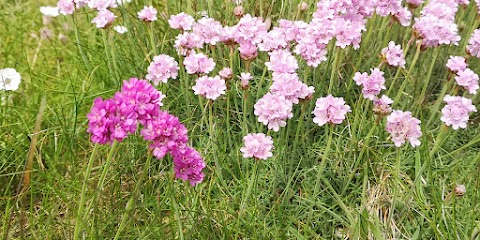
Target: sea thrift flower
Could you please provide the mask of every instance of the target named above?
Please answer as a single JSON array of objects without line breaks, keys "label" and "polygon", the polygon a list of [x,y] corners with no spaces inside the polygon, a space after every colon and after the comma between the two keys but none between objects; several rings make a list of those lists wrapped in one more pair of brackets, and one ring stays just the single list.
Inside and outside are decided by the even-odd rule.
[{"label": "sea thrift flower", "polygon": [[276,133],[282,127],[286,126],[286,120],[293,117],[292,108],[294,104],[283,96],[270,93],[266,93],[254,106],[254,114],[258,117],[258,121],[262,123],[268,127],[268,129],[273,129]]},{"label": "sea thrift flower", "polygon": [[99,11],[105,10],[108,8],[116,8],[117,6],[116,1],[114,0],[89,0],[88,3],[87,2],[89,8],[95,9]]},{"label": "sea thrift flower", "polygon": [[460,56],[450,56],[449,60],[448,60],[446,65],[449,69],[451,72],[456,73],[460,71],[464,71],[467,67],[466,59]]},{"label": "sea thrift flower", "polygon": [[373,107],[373,112],[378,115],[383,116],[385,116],[391,113],[392,112],[392,108],[390,106],[393,102],[394,101],[387,96],[383,94],[381,98],[374,98],[373,101],[374,106]]},{"label": "sea thrift flower", "polygon": [[198,78],[196,81],[196,85],[191,88],[194,90],[195,95],[200,95],[205,97],[206,98],[211,100],[215,100],[220,96],[224,94],[225,94],[226,87],[225,82],[223,79],[218,76],[212,77],[205,76]]},{"label": "sea thrift flower", "polygon": [[420,126],[421,121],[411,116],[411,112],[406,112],[395,110],[387,117],[387,123],[386,130],[390,133],[395,146],[400,147],[408,140],[413,147],[420,146],[420,142],[418,138],[423,135],[422,134]]},{"label": "sea thrift flower", "polygon": [[237,24],[236,27],[235,41],[239,43],[243,43],[248,42],[253,45],[255,45],[261,42],[261,36],[267,33],[267,27],[261,18],[253,17],[249,14],[244,15]]},{"label": "sea thrift flower", "polygon": [[353,79],[356,83],[357,85],[362,86],[363,86],[362,92],[365,98],[367,98],[371,100],[373,100],[376,95],[380,94],[381,90],[386,89],[385,85],[385,78],[383,77],[384,73],[377,68],[371,70],[371,74],[369,77],[366,73],[362,73],[356,72]]},{"label": "sea thrift flower", "polygon": [[220,72],[219,70],[219,76],[222,77],[222,78],[227,80],[232,78],[233,77],[233,73],[232,69],[228,67],[224,67]]},{"label": "sea thrift flower", "polygon": [[188,74],[207,74],[213,70],[216,64],[213,60],[202,53],[199,53],[191,52],[184,60],[183,64],[185,65],[185,68]]},{"label": "sea thrift flower", "polygon": [[248,158],[252,157],[256,159],[260,159],[265,160],[273,156],[272,152],[271,152],[274,147],[272,138],[262,133],[257,133],[253,134],[251,133],[246,136],[245,135],[243,139],[244,143],[244,147],[239,150],[243,153],[243,158]]},{"label": "sea thrift flower", "polygon": [[58,7],[48,6],[42,6],[41,8],[40,6],[40,11],[44,16],[53,17],[57,17],[59,14],[59,9]]},{"label": "sea thrift flower", "polygon": [[469,112],[476,112],[476,107],[472,104],[472,100],[464,97],[446,95],[443,100],[448,104],[442,109],[442,115],[441,120],[448,126],[452,126],[453,129],[456,130],[459,128],[467,128],[467,123],[469,119]]},{"label": "sea thrift flower", "polygon": [[246,73],[242,72],[240,76],[239,77],[239,78],[241,82],[241,86],[243,90],[245,90],[249,88],[249,81],[253,79],[253,78],[250,73]]},{"label": "sea thrift flower", "polygon": [[64,15],[68,15],[73,14],[73,13],[75,9],[75,5],[73,1],[74,0],[59,0],[57,4],[58,10],[60,14]]},{"label": "sea thrift flower", "polygon": [[391,41],[390,41],[388,45],[388,47],[384,48],[381,52],[382,56],[386,61],[388,65],[392,66],[396,66],[404,68],[406,61],[405,63],[405,58],[402,50],[400,45],[395,45],[395,42]]},{"label": "sea thrift flower", "polygon": [[21,76],[15,69],[11,68],[6,68],[1,70],[0,71],[0,90],[14,91],[18,89],[21,82]]},{"label": "sea thrift flower", "polygon": [[424,0],[408,0],[406,1],[409,7],[414,9],[418,7],[419,6],[424,3]]},{"label": "sea thrift flower", "polygon": [[129,31],[128,30],[126,27],[117,25],[118,26],[114,26],[113,29],[120,34],[123,34]]},{"label": "sea thrift flower", "polygon": [[183,12],[180,13],[176,15],[171,15],[169,20],[168,21],[169,24],[171,28],[175,29],[179,29],[184,31],[187,30],[191,30],[193,25],[195,22],[194,18],[191,16]]},{"label": "sea thrift flower", "polygon": [[270,62],[265,62],[265,66],[267,66],[268,70],[279,73],[294,73],[298,68],[298,63],[295,57],[287,50],[276,50],[274,51],[269,53],[270,58]]},{"label": "sea thrift flower", "polygon": [[199,48],[203,48],[204,41],[202,37],[190,32],[184,32],[184,33],[177,35],[174,45],[177,50],[178,53],[185,56],[189,54],[190,53],[192,49]]},{"label": "sea thrift flower", "polygon": [[333,97],[331,94],[326,97],[322,97],[317,99],[315,108],[312,112],[315,116],[312,121],[320,126],[322,126],[328,123],[334,124],[338,124],[342,123],[346,116],[347,112],[351,112],[350,107],[341,97]]},{"label": "sea thrift flower", "polygon": [[406,27],[410,26],[412,14],[408,8],[406,7],[398,9],[396,13],[392,15],[394,20],[395,20],[401,24],[402,26]]},{"label": "sea thrift flower", "polygon": [[146,75],[146,79],[151,80],[156,86],[160,82],[167,83],[169,78],[176,79],[179,69],[178,64],[173,57],[164,54],[160,54],[162,55],[155,56],[150,64],[148,68],[148,74]]},{"label": "sea thrift flower", "polygon": [[221,40],[223,32],[223,28],[220,22],[217,21],[212,18],[205,17],[201,19],[197,21],[197,23],[193,25],[193,33],[199,36],[203,39],[204,42],[209,44],[214,45]]},{"label": "sea thrift flower", "polygon": [[262,36],[261,35],[262,41],[262,42],[258,44],[258,47],[260,51],[269,52],[274,50],[283,49],[287,47],[288,43],[286,39],[285,31],[281,28],[275,27],[275,28]]},{"label": "sea thrift flower", "polygon": [[202,171],[206,165],[199,153],[194,149],[188,146],[183,149],[177,150],[172,152],[172,157],[173,157],[175,177],[190,182],[191,186],[194,186],[199,183],[203,181],[204,177],[204,173]]},{"label": "sea thrift flower", "polygon": [[273,83],[270,88],[270,92],[273,94],[280,95],[284,96],[285,98],[295,104],[299,104],[299,99],[305,99],[314,92],[314,87],[310,87],[303,83],[299,80],[297,74],[276,74],[275,78],[273,78]]},{"label": "sea thrift flower", "polygon": [[456,76],[455,79],[458,85],[463,87],[471,94],[476,94],[477,91],[479,87],[478,81],[479,83],[479,76],[470,69],[466,67],[466,69],[462,71],[458,71]]},{"label": "sea thrift flower", "polygon": [[244,14],[244,10],[243,6],[236,6],[233,11],[233,14],[237,17],[239,18],[243,16]]},{"label": "sea thrift flower", "polygon": [[250,61],[254,59],[258,56],[257,48],[256,45],[253,44],[249,42],[245,42],[241,43],[238,49],[240,53],[240,57],[244,60],[246,61]]},{"label": "sea thrift flower", "polygon": [[[476,29],[472,34],[469,40],[469,43],[466,48],[468,54],[475,57],[480,58],[480,29]],[[480,5],[479,8],[480,10]]]},{"label": "sea thrift flower", "polygon": [[106,9],[99,11],[97,16],[92,20],[92,23],[96,24],[96,27],[99,28],[106,28],[111,25],[116,17],[112,12]]},{"label": "sea thrift flower", "polygon": [[146,22],[152,22],[157,20],[157,13],[158,13],[156,9],[151,6],[144,6],[144,7],[139,13],[138,11],[138,16],[140,20],[142,20]]}]

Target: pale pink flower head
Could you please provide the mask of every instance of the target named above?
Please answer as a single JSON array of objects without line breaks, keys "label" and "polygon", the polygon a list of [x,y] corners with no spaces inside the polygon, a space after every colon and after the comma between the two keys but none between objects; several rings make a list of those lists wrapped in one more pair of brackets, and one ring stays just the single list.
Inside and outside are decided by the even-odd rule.
[{"label": "pale pink flower head", "polygon": [[292,108],[294,103],[284,98],[286,97],[277,94],[267,93],[254,105],[254,114],[258,117],[258,121],[262,123],[268,127],[268,129],[271,129],[276,132],[282,127],[286,126],[286,120],[293,117]]},{"label": "pale pink flower head", "polygon": [[301,99],[305,99],[309,96],[314,93],[314,87],[310,86],[310,87],[300,81],[297,74],[279,73],[281,74],[275,73],[272,79],[274,83],[270,87],[270,92],[273,94],[282,95],[288,100],[297,105]]},{"label": "pale pink flower head", "polygon": [[220,73],[218,73],[221,78],[222,76],[222,78],[227,80],[232,78],[233,77],[233,73],[232,69],[228,67],[224,67],[221,71],[218,72]]},{"label": "pale pink flower head", "polygon": [[254,45],[258,44],[262,41],[261,36],[267,32],[267,26],[262,19],[257,17],[253,17],[249,14],[245,14],[239,21],[235,27],[236,32],[234,36],[235,36],[235,41],[238,43],[248,42]]},{"label": "pale pink flower head", "polygon": [[388,47],[384,48],[381,52],[382,56],[386,61],[388,65],[393,66],[401,67],[404,68],[405,66],[405,58],[402,50],[400,45],[396,45],[394,41],[390,41],[388,45]]},{"label": "pale pink flower head", "polygon": [[256,159],[260,159],[265,160],[273,156],[272,152],[271,152],[274,147],[272,138],[262,133],[255,133],[253,134],[251,133],[246,136],[245,135],[243,139],[244,143],[244,147],[239,150],[243,153],[243,158],[250,158],[252,157]]},{"label": "pale pink flower head", "polygon": [[140,20],[142,20],[146,22],[152,22],[157,20],[157,10],[152,6],[144,6],[144,7],[141,11],[137,13]]},{"label": "pale pink flower head", "polygon": [[407,27],[410,25],[411,21],[412,14],[408,8],[406,7],[405,7],[397,10],[397,12],[393,14],[393,19],[394,19],[402,25],[402,26]]},{"label": "pale pink flower head", "polygon": [[73,14],[73,13],[75,9],[75,5],[73,0],[59,0],[57,3],[58,10],[60,14],[64,15],[68,15]]},{"label": "pale pink flower head", "polygon": [[[105,10],[108,8],[116,8],[117,6],[117,4],[115,0],[89,0],[87,3],[90,8],[100,11]],[[83,1],[79,3],[81,4],[79,5],[84,5],[84,1]]]},{"label": "pale pink flower head", "polygon": [[455,79],[458,85],[463,87],[471,94],[476,94],[476,93],[479,88],[479,76],[469,68],[466,68],[466,69],[462,71],[458,71],[456,76]]},{"label": "pale pink flower head", "polygon": [[183,55],[184,56],[189,55],[192,50],[196,48],[200,49],[203,48],[204,40],[202,37],[197,35],[197,34],[190,32],[185,32],[178,35],[177,36],[175,40],[174,46],[179,54]]},{"label": "pale pink flower head", "polygon": [[387,124],[386,129],[391,135],[392,140],[396,147],[401,147],[408,140],[413,147],[420,146],[420,142],[418,138],[423,135],[422,134],[420,126],[421,121],[416,118],[412,117],[412,113],[408,111],[406,112],[395,110],[387,117]]},{"label": "pale pink flower head", "polygon": [[276,27],[269,32],[261,36],[262,40],[262,42],[258,44],[258,47],[260,51],[269,52],[274,50],[286,48],[288,44],[284,29],[277,27]]},{"label": "pale pink flower head", "polygon": [[472,112],[476,112],[476,107],[472,104],[472,100],[464,97],[446,95],[443,100],[447,104],[442,110],[442,115],[441,120],[448,126],[452,126],[453,129],[456,130],[459,128],[463,128],[463,129],[467,127],[467,123],[469,119],[469,114]]},{"label": "pale pink flower head", "polygon": [[216,45],[217,42],[221,41],[221,40],[223,36],[223,28],[220,22],[219,22],[212,18],[204,17],[202,19],[198,20],[198,22],[197,23],[193,25],[193,33],[201,37],[205,43],[211,44],[212,45]]},{"label": "pale pink flower head", "polygon": [[366,30],[365,26],[366,22],[363,18],[359,19],[347,20],[343,18],[334,18],[333,21],[333,34],[336,39],[335,45],[343,49],[350,45],[352,45],[354,49],[358,49],[360,47],[360,43],[362,34],[362,31]]},{"label": "pale pink flower head", "polygon": [[240,57],[244,60],[246,61],[250,61],[254,59],[258,56],[257,46],[249,42],[243,42],[238,45],[240,45],[238,49],[240,53]]},{"label": "pale pink flower head", "polygon": [[[472,34],[469,40],[469,43],[466,48],[467,53],[471,56],[476,56],[474,57],[480,58],[480,29],[476,29]],[[480,5],[479,8],[480,10]],[[479,2],[480,4],[480,1]]]},{"label": "pale pink flower head", "polygon": [[289,50],[276,50],[274,51],[269,53],[270,58],[270,62],[265,62],[265,66],[267,66],[268,70],[278,73],[294,73],[298,68],[298,63],[296,59]]},{"label": "pale pink flower head", "polygon": [[422,39],[422,47],[434,47],[438,46],[442,44],[451,44],[458,45],[458,42],[461,38],[458,33],[458,28],[456,24],[452,21],[447,19],[440,19],[436,16],[431,15],[427,15],[419,18],[415,18],[415,23],[413,26],[414,32],[417,38]]},{"label": "pale pink flower head", "polygon": [[179,69],[178,64],[173,57],[168,55],[162,54],[161,55],[155,56],[150,64],[148,68],[148,72],[145,78],[151,81],[157,86],[160,82],[167,83],[169,78],[176,79]]},{"label": "pale pink flower head", "polygon": [[98,15],[91,21],[96,25],[97,28],[106,28],[110,26],[112,24],[116,17],[112,12],[106,9],[98,11]]},{"label": "pale pink flower head", "polygon": [[252,75],[249,73],[242,72],[239,77],[240,81],[241,81],[241,85],[242,89],[246,90],[247,89],[249,88],[249,81],[253,79]]},{"label": "pale pink flower head", "polygon": [[460,56],[450,56],[449,60],[448,60],[446,65],[449,69],[451,72],[456,73],[460,71],[464,71],[467,67],[466,59]]},{"label": "pale pink flower head", "polygon": [[211,77],[206,76],[202,76],[196,80],[196,85],[191,88],[194,90],[195,95],[200,95],[206,98],[211,100],[215,100],[220,96],[224,94],[226,89],[225,81],[221,78],[219,76]]},{"label": "pale pink flower head", "polygon": [[409,7],[414,9],[418,7],[425,2],[423,1],[425,0],[408,0],[406,1]]},{"label": "pale pink flower head", "polygon": [[373,100],[373,104],[374,104],[373,108],[373,112],[378,115],[383,116],[385,116],[391,113],[392,112],[392,108],[390,106],[393,102],[394,101],[387,96],[385,95],[381,95],[383,96],[380,98],[375,97]]},{"label": "pale pink flower head", "polygon": [[183,30],[183,31],[187,30],[191,30],[193,25],[195,22],[194,18],[188,14],[182,12],[176,15],[171,15],[169,20],[168,21],[169,24],[171,28],[176,29]]},{"label": "pale pink flower head", "polygon": [[373,69],[371,69],[371,73],[369,77],[366,73],[362,73],[356,72],[353,79],[357,84],[358,85],[363,87],[362,92],[365,98],[367,98],[371,100],[373,100],[376,95],[380,94],[381,90],[386,89],[385,84],[384,72],[383,72],[377,68]]},{"label": "pale pink flower head", "polygon": [[312,112],[314,115],[313,122],[321,126],[322,126],[328,123],[335,124],[341,124],[346,117],[346,113],[351,112],[349,104],[348,106],[342,97],[333,97],[331,94],[326,97],[322,97],[317,99],[315,108]]},{"label": "pale pink flower head", "polygon": [[213,60],[202,53],[199,53],[191,52],[184,60],[183,64],[185,65],[185,68],[189,74],[206,74],[212,71],[216,65],[214,61]]}]

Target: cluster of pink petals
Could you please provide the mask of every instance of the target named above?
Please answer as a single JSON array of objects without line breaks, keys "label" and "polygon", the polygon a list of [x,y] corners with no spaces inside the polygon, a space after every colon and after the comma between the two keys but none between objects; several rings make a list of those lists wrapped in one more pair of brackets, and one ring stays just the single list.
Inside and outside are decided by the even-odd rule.
[{"label": "cluster of pink petals", "polygon": [[273,83],[270,87],[270,91],[272,94],[284,96],[288,100],[297,105],[301,99],[305,99],[310,96],[314,93],[314,86],[308,86],[304,83],[299,80],[297,74],[293,73],[294,74],[288,73],[274,73],[272,79]]},{"label": "cluster of pink petals", "polygon": [[176,79],[179,69],[178,64],[173,57],[168,55],[162,54],[161,55],[155,56],[150,64],[148,68],[148,72],[145,78],[151,81],[157,86],[160,82],[167,83],[169,78]]},{"label": "cluster of pink petals", "polygon": [[405,64],[406,64],[405,57],[401,48],[401,45],[396,45],[394,41],[390,41],[387,47],[382,49],[381,51],[382,57],[386,60],[387,64],[391,66],[395,66],[404,68]]},{"label": "cluster of pink petals", "polygon": [[215,100],[220,96],[224,94],[226,89],[225,80],[220,77],[221,76],[210,77],[206,76],[202,76],[196,80],[196,85],[191,88],[194,90],[195,95],[200,95],[206,98],[211,100]]},{"label": "cluster of pink petals", "polygon": [[75,10],[75,4],[73,0],[60,0],[57,2],[57,6],[60,14],[64,15],[68,15],[73,14],[73,13]]},{"label": "cluster of pink petals", "polygon": [[424,3],[424,0],[408,0],[406,1],[409,7],[412,8],[416,8],[420,6],[420,5]]},{"label": "cluster of pink petals", "polygon": [[466,48],[468,54],[475,57],[480,58],[480,29],[476,29],[472,34],[469,40],[469,43]]},{"label": "cluster of pink petals", "polygon": [[97,28],[106,28],[112,24],[116,17],[112,12],[106,9],[105,9],[98,11],[98,15],[91,21],[96,25]]},{"label": "cluster of pink petals", "polygon": [[228,67],[224,67],[221,71],[219,71],[218,75],[224,79],[229,79],[233,78],[233,73],[232,69]]},{"label": "cluster of pink petals", "polygon": [[379,94],[380,94],[381,90],[386,89],[385,84],[384,72],[383,72],[377,68],[373,69],[371,69],[371,74],[356,72],[353,78],[353,79],[356,83],[358,85],[363,87],[362,92],[365,98],[372,100]]},{"label": "cluster of pink petals", "polygon": [[197,48],[199,49],[203,48],[204,43],[204,39],[197,35],[193,33],[189,32],[185,32],[178,35],[177,36],[174,43],[174,46],[179,54],[185,56],[187,55],[195,49]]},{"label": "cluster of pink petals", "polygon": [[460,56],[450,56],[449,60],[447,62],[446,67],[448,67],[451,72],[456,73],[460,71],[464,71],[467,67],[468,66],[466,62],[465,58],[464,58]]},{"label": "cluster of pink petals", "polygon": [[[108,8],[116,8],[117,6],[116,0],[89,0],[85,1],[80,1],[82,6],[86,2],[89,8],[94,9],[99,11],[104,10]],[[78,2],[79,1],[75,0],[73,1]],[[78,3],[77,2],[77,7],[78,7]]]},{"label": "cluster of pink petals", "polygon": [[221,41],[223,32],[223,27],[220,22],[217,21],[212,18],[203,17],[194,24],[192,33],[200,37],[203,41],[203,42],[208,44],[215,45],[217,44],[217,42]]},{"label": "cluster of pink petals", "polygon": [[144,21],[147,22],[152,22],[157,20],[157,10],[152,6],[144,6],[144,8],[140,11],[137,14],[139,19]]},{"label": "cluster of pink petals", "polygon": [[258,121],[262,123],[268,127],[276,132],[282,127],[286,126],[286,120],[293,117],[292,109],[293,103],[285,98],[284,96],[276,94],[268,93],[260,99],[257,102],[254,106],[254,114],[258,117]]},{"label": "cluster of pink petals", "polygon": [[386,130],[390,133],[395,146],[400,147],[407,141],[409,141],[412,147],[420,146],[420,142],[418,138],[423,135],[422,134],[420,126],[421,121],[413,117],[410,111],[405,112],[398,110],[394,110],[387,118],[387,123]]},{"label": "cluster of pink petals", "polygon": [[168,21],[169,24],[171,28],[185,31],[187,30],[191,30],[193,25],[195,22],[194,18],[191,16],[183,12],[180,13],[176,15],[171,15],[169,20]]},{"label": "cluster of pink petals", "polygon": [[374,105],[373,108],[373,112],[378,115],[383,116],[385,116],[391,113],[392,111],[392,109],[389,105],[393,103],[393,100],[387,96],[386,95],[382,95],[381,99],[376,97],[372,100]]},{"label": "cluster of pink petals", "polygon": [[173,159],[174,165],[174,170],[176,178],[179,178],[185,181],[189,181],[192,186],[202,182],[204,178],[204,173],[202,172],[206,165],[201,156],[194,148],[187,146],[180,151],[172,152]]},{"label": "cluster of pink petals", "polygon": [[455,77],[456,83],[460,86],[464,87],[470,94],[476,94],[476,93],[479,88],[479,76],[469,68],[464,69],[466,70],[456,72],[457,76]]},{"label": "cluster of pink petals", "polygon": [[321,126],[322,126],[328,123],[335,124],[341,124],[346,117],[347,112],[351,112],[350,107],[341,97],[333,97],[331,94],[326,97],[322,97],[317,99],[316,103],[315,108],[312,112],[314,115],[313,122]]},{"label": "cluster of pink petals", "polygon": [[234,31],[235,29],[234,39],[237,43],[241,44],[247,42],[251,43],[251,44],[255,45],[262,42],[262,36],[267,33],[267,26],[264,22],[262,18],[253,17],[249,14],[245,14],[236,25]]},{"label": "cluster of pink petals", "polygon": [[250,158],[252,157],[256,159],[260,159],[265,160],[273,156],[272,152],[271,152],[274,147],[272,138],[262,133],[255,133],[253,134],[251,133],[246,136],[245,135],[243,139],[244,143],[244,147],[239,150],[243,153],[243,158]]},{"label": "cluster of pink petals", "polygon": [[467,128],[467,123],[469,119],[469,114],[472,112],[476,112],[476,107],[472,104],[472,100],[464,97],[446,95],[443,100],[448,104],[442,109],[442,115],[441,120],[448,126],[452,126],[453,129],[456,130],[459,128]]},{"label": "cluster of pink petals", "polygon": [[253,77],[250,73],[246,73],[242,72],[239,77],[239,78],[241,82],[241,86],[243,90],[244,88],[244,90],[249,88],[249,81],[253,79]]},{"label": "cluster of pink petals", "polygon": [[291,53],[290,51],[286,50],[276,50],[272,52],[269,52],[270,60],[270,61],[265,63],[265,66],[267,66],[268,70],[278,73],[294,73],[298,68],[298,63],[296,59]]},{"label": "cluster of pink petals", "polygon": [[192,52],[188,54],[183,63],[188,74],[207,74],[213,70],[216,64],[215,63],[212,59],[202,53],[198,53]]}]

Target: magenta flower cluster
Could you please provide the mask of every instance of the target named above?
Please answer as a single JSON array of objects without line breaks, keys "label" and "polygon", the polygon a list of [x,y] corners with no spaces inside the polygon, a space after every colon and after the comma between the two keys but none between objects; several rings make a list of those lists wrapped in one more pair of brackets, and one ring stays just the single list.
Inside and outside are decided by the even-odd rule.
[{"label": "magenta flower cluster", "polygon": [[188,180],[192,186],[202,182],[204,175],[202,171],[205,165],[199,153],[194,149],[188,146],[188,141],[187,130],[184,125],[180,123],[179,119],[165,111],[161,111],[162,100],[165,96],[145,80],[140,80],[132,77],[130,80],[124,82],[120,92],[116,93],[113,98],[104,100],[100,97],[95,100],[90,112],[87,116],[89,122],[87,132],[92,133],[91,141],[95,143],[102,144],[113,143],[113,141],[121,142],[130,134],[134,134],[137,130],[139,125],[143,126],[141,134],[145,140],[151,142],[150,146],[154,156],[160,159],[169,154],[173,155],[175,173],[176,177],[184,180]]}]

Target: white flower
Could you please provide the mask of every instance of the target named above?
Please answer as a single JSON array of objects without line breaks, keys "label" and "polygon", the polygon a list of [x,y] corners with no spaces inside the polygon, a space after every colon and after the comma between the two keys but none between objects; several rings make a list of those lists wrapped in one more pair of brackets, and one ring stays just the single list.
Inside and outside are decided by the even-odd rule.
[{"label": "white flower", "polygon": [[58,7],[50,6],[44,6],[40,7],[40,12],[45,16],[53,17],[57,17],[59,15],[59,11]]},{"label": "white flower", "polygon": [[128,30],[126,27],[117,25],[118,26],[115,26],[112,28],[120,34],[123,34],[129,31]]},{"label": "white flower", "polygon": [[0,70],[0,90],[13,90],[13,91],[17,90],[19,86],[21,81],[21,77],[20,75],[15,69],[11,68],[8,68]]}]

